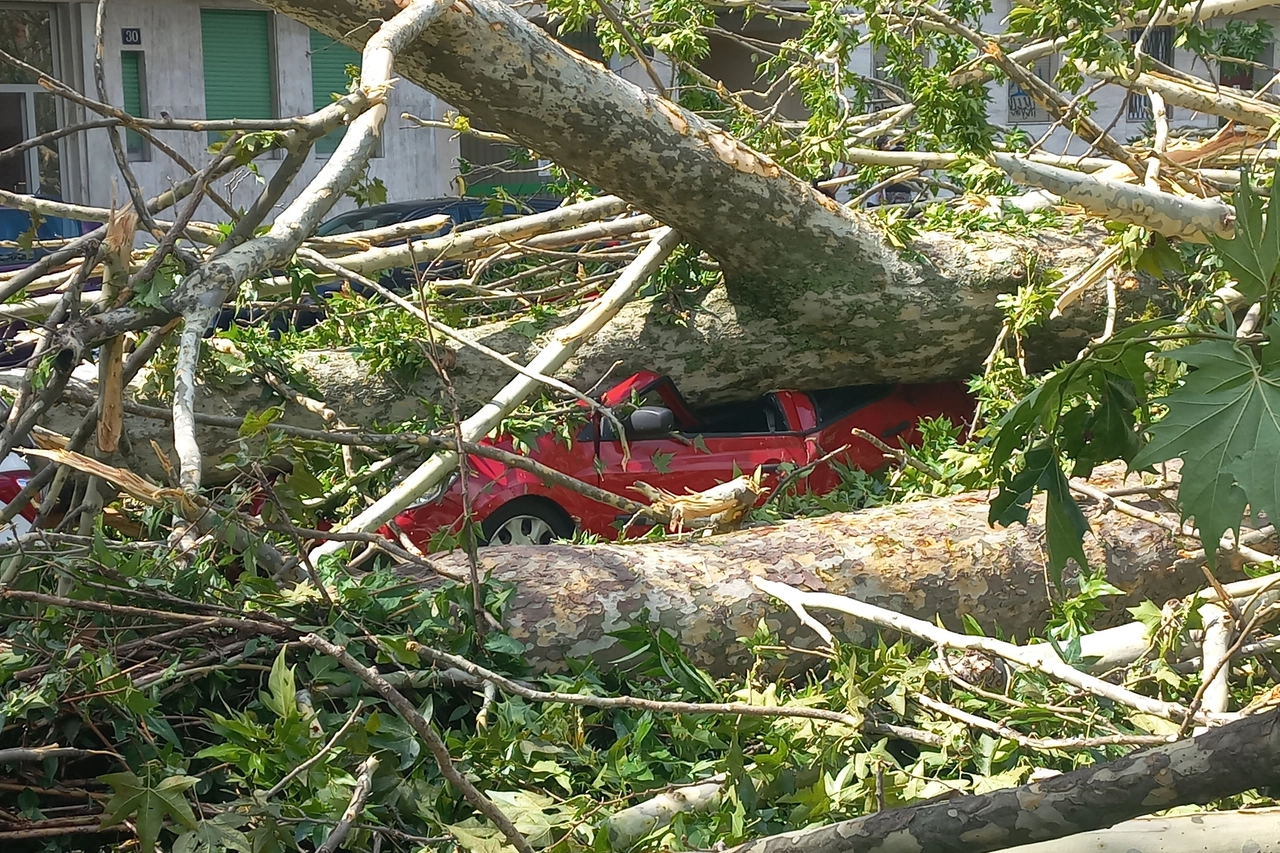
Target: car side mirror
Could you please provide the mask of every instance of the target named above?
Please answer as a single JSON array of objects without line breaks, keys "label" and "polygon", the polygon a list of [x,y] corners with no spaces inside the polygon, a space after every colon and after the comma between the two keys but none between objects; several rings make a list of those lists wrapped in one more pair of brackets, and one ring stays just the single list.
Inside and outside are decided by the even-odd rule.
[{"label": "car side mirror", "polygon": [[632,412],[628,417],[626,422],[629,432],[637,436],[665,435],[673,431],[675,426],[675,415],[670,409],[659,406],[643,406]]}]

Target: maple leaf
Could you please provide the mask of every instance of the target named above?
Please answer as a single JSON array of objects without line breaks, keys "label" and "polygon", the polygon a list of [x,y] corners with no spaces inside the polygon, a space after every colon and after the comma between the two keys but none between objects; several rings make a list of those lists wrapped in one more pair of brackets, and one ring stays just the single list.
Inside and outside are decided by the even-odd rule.
[{"label": "maple leaf", "polygon": [[101,827],[110,827],[132,818],[135,822],[141,853],[153,853],[166,816],[172,817],[176,822],[190,830],[197,830],[197,821],[183,793],[200,781],[196,777],[181,775],[168,777],[153,786],[130,771],[101,775],[99,780],[113,787],[113,794],[105,808]]},{"label": "maple leaf", "polygon": [[1275,518],[1280,510],[1276,481],[1280,473],[1280,367],[1270,350],[1277,349],[1280,324],[1270,324],[1261,364],[1243,344],[1225,340],[1204,341],[1163,354],[1194,368],[1175,391],[1163,400],[1168,413],[1150,429],[1151,441],[1131,462],[1134,470],[1178,457],[1183,459],[1179,499],[1183,519],[1194,519],[1210,560],[1226,530],[1238,532],[1246,506]]}]

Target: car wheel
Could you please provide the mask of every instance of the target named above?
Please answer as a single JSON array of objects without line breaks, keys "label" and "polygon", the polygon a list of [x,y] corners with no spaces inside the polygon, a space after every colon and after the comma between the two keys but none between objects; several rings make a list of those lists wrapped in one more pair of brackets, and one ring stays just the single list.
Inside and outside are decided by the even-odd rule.
[{"label": "car wheel", "polygon": [[537,498],[520,498],[505,505],[482,523],[485,545],[546,545],[557,539],[569,539],[573,534],[574,526],[563,510],[550,501]]}]

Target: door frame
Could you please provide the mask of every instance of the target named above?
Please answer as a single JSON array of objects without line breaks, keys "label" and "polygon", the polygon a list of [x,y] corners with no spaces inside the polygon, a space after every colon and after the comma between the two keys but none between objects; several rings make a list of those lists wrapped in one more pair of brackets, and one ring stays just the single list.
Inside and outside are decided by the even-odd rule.
[{"label": "door frame", "polygon": [[[24,142],[35,136],[36,119],[34,94],[48,93],[38,85],[16,84],[0,84],[0,94],[20,94],[25,96],[22,100],[22,138]],[[39,155],[38,146],[33,146],[26,151],[23,158],[26,168],[27,195],[40,192]]]}]

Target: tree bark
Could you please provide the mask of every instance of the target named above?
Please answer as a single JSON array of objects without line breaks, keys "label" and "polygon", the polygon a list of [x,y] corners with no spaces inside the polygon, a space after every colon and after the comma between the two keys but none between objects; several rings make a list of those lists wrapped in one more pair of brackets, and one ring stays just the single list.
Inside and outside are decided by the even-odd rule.
[{"label": "tree bark", "polygon": [[[800,646],[815,646],[817,635],[753,587],[751,578],[761,577],[812,590],[846,595],[925,620],[939,616],[950,629],[963,630],[961,616],[972,616],[987,632],[998,628],[1006,638],[1023,638],[1043,628],[1052,607],[1043,549],[1043,502],[1032,505],[1032,525],[993,530],[987,523],[986,495],[967,494],[751,529],[708,539],[625,545],[484,548],[480,553],[481,567],[497,581],[516,587],[504,620],[513,636],[525,643],[530,663],[542,670],[561,670],[569,660],[591,659],[606,667],[628,653],[609,633],[644,619],[678,637],[695,664],[721,676],[744,670],[752,659],[738,638],[752,635],[762,619],[786,642]],[[1203,585],[1203,574],[1193,565],[1175,566],[1181,549],[1168,532],[1113,512],[1093,520],[1085,551],[1092,567],[1104,569],[1108,580],[1126,593],[1106,600],[1108,613],[1094,624],[1099,628],[1130,621],[1123,608],[1148,600],[1160,603],[1192,593]],[[838,635],[855,642],[869,639],[874,630],[851,619],[836,623],[836,614],[825,614]],[[465,558],[457,554],[434,558],[454,571],[466,572]],[[1124,473],[1114,467],[1098,471],[1103,484],[1118,484]],[[1226,571],[1224,581],[1242,577],[1238,570]]]},{"label": "tree bark", "polygon": [[1162,853],[1280,853],[1280,809],[1260,809],[1180,815],[1157,818],[1138,818],[1102,830],[1050,841],[1009,848],[1007,853]]},{"label": "tree bark", "polygon": [[1025,786],[880,812],[866,817],[748,842],[731,853],[912,853],[980,853],[1075,835],[1180,805],[1209,802],[1280,781],[1280,711],[1245,718],[1191,739],[1134,753],[1116,761],[1088,767]]},{"label": "tree bark", "polygon": [[[632,365],[639,350],[660,354],[655,367],[692,380],[689,388],[755,390],[773,383],[801,386],[821,380],[833,385],[910,378],[920,380],[967,375],[980,365],[1002,320],[995,297],[1025,281],[1025,243],[993,235],[975,248],[973,239],[934,234],[917,239],[911,259],[892,250],[862,214],[844,208],[714,126],[568,50],[498,0],[470,0],[456,5],[402,56],[396,70],[455,107],[630,202],[682,234],[722,263],[727,287],[710,295],[686,329],[662,324],[643,308],[632,315],[630,347],[619,347],[626,324],[581,359],[584,366],[624,357]],[[355,47],[369,36],[369,21],[390,17],[398,7],[390,0],[265,0],[266,5]],[[1087,300],[1048,332],[1066,337],[1044,354],[1051,359],[1076,354],[1099,305]],[[1040,247],[1051,254],[1065,246],[1084,247],[1081,238],[1046,234]]]}]

